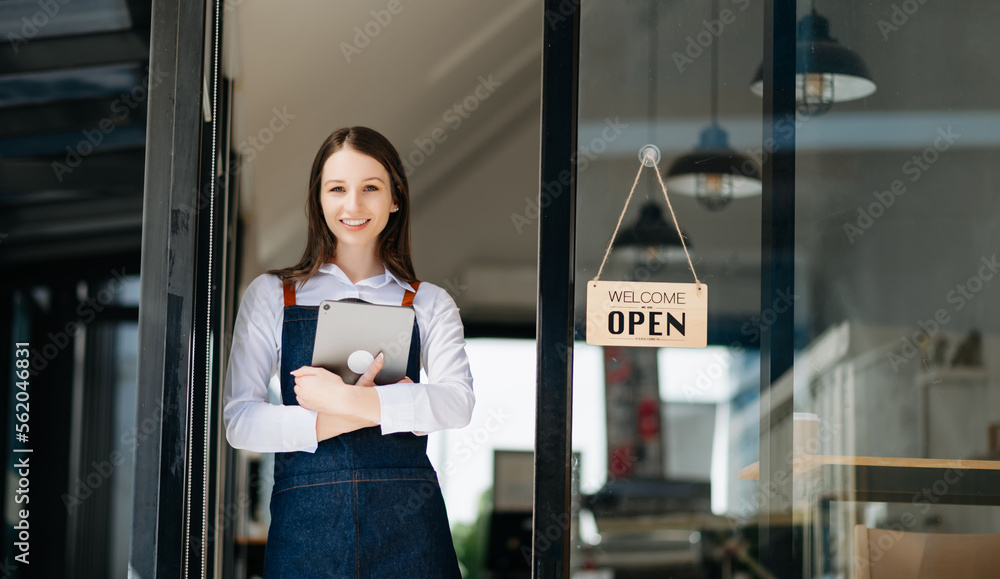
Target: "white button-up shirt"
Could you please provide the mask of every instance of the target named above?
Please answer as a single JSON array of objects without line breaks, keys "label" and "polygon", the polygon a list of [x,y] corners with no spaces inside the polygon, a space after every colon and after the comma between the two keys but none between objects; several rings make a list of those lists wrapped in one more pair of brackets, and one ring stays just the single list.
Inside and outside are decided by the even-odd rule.
[{"label": "white button-up shirt", "polygon": [[[251,283],[243,297],[233,331],[231,351],[225,382],[223,414],[228,442],[234,447],[260,452],[315,451],[318,445],[316,430],[316,412],[297,405],[276,405],[268,402],[268,384],[280,367],[284,299],[281,279],[273,275],[262,274]],[[462,428],[470,422],[474,403],[470,366],[465,349],[464,331],[458,308],[447,292],[434,284],[422,282],[412,302],[420,334],[422,364],[430,382],[390,384],[376,387],[381,406],[381,433],[410,432],[420,434],[450,428]],[[400,280],[386,268],[384,274],[352,283],[340,268],[333,264],[324,264],[317,273],[296,290],[296,305],[318,306],[322,300],[354,298],[381,305],[399,305],[411,284]]]}]

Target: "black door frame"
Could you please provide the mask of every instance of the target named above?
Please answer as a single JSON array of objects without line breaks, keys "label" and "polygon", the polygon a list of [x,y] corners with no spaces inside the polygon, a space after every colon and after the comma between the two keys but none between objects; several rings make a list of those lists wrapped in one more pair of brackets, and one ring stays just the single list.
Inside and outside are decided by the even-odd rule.
[{"label": "black door frame", "polygon": [[574,308],[576,169],[580,11],[579,3],[566,0],[545,0],[542,73],[538,261],[538,307],[536,321],[537,375],[532,549],[531,576],[541,578],[569,577],[570,539],[572,387]]},{"label": "black door frame", "polygon": [[165,80],[149,89],[140,277],[139,354],[136,429],[144,435],[136,447],[130,573],[143,578],[218,577],[232,571],[219,563],[215,534],[232,537],[232,521],[221,516],[220,502],[230,495],[220,489],[233,482],[222,475],[227,467],[225,444],[218,444],[222,423],[217,410],[229,336],[221,331],[233,307],[232,284],[234,277],[235,178],[230,139],[231,84],[220,75],[222,1],[153,0],[149,67]]}]

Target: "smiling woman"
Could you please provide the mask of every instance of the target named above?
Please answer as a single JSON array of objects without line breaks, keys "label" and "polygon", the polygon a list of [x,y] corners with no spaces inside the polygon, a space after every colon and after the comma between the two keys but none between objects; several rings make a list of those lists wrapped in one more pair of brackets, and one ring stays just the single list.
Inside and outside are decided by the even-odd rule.
[{"label": "smiling woman", "polygon": [[[408,183],[398,154],[393,146],[380,134],[365,127],[340,128],[330,135],[321,146],[310,171],[307,205],[308,240],[305,252],[296,266],[268,272],[279,276],[287,283],[299,283],[311,277],[323,263],[335,258],[342,267],[372,269],[372,263],[382,263],[404,282],[416,281],[410,254],[410,207]],[[355,246],[359,240],[355,237],[341,239],[337,233],[356,232],[367,228],[351,229],[341,219],[375,218],[379,223],[367,229],[375,233],[365,246],[375,252],[370,255],[350,249],[337,255],[338,244]],[[384,216],[375,214],[374,198],[382,199],[386,206]],[[355,270],[354,275],[366,273]],[[389,220],[389,212],[396,214]]]},{"label": "smiling woman", "polygon": [[[412,576],[419,569],[433,577],[461,577],[437,476],[426,454],[428,432],[468,425],[474,401],[462,323],[456,305],[442,288],[415,279],[409,248],[409,193],[398,152],[381,134],[362,126],[337,130],[324,141],[313,162],[307,201],[308,243],[299,264],[260,275],[248,288],[236,321],[224,399],[227,438],[232,446],[260,452],[276,452],[264,576],[338,577],[357,574],[381,577]],[[312,365],[320,300],[364,301],[382,305],[413,307],[415,315],[405,377],[400,382],[374,386],[385,359],[378,355],[353,386],[339,375]],[[276,368],[280,379],[281,405],[269,404],[266,387]],[[422,361],[429,381],[417,383]],[[400,509],[406,504],[405,525]]]},{"label": "smiling woman", "polygon": [[322,212],[327,226],[339,242],[338,261],[349,277],[365,278],[367,273],[379,273],[375,271],[365,272],[364,268],[380,270],[382,265],[373,261],[379,235],[385,229],[391,214],[398,211],[398,206],[393,199],[388,184],[390,180],[388,173],[373,157],[345,148],[330,156],[324,164],[321,203]]}]

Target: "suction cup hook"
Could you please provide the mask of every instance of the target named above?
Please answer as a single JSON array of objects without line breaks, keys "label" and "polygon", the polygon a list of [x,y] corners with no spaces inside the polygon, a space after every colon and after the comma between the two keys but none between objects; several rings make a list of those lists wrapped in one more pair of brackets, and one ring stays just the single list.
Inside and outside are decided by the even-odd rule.
[{"label": "suction cup hook", "polygon": [[652,167],[658,164],[661,158],[661,153],[658,147],[652,144],[647,144],[640,149],[638,155],[643,164],[648,167]]}]

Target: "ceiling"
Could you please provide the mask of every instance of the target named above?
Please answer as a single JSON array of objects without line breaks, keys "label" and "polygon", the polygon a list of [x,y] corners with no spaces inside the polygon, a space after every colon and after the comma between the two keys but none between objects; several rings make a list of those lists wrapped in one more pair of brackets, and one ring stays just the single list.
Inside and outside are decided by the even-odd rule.
[{"label": "ceiling", "polygon": [[45,7],[56,11],[50,18],[37,1],[13,0],[0,3],[0,122],[0,264],[11,273],[33,279],[79,269],[86,275],[96,275],[102,268],[94,263],[102,258],[118,263],[137,263],[141,241],[143,183],[146,131],[145,80],[149,56],[150,4],[149,0],[82,0]]}]

